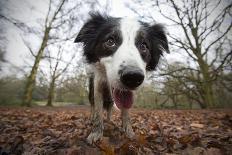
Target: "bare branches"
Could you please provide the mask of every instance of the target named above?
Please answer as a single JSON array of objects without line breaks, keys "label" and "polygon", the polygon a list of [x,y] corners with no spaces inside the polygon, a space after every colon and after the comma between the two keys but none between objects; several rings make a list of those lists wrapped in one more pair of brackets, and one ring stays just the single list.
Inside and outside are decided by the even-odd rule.
[{"label": "bare branches", "polygon": [[181,38],[174,37],[170,35],[168,36],[174,40],[174,43],[171,42],[172,45],[177,47],[181,49],[185,49],[183,50],[195,61],[197,61],[197,57],[196,59],[195,57],[191,52],[191,47],[187,44],[189,43],[186,43],[181,40],[179,39]]},{"label": "bare branches", "polygon": [[168,68],[163,69],[161,74],[159,75],[164,76],[165,76],[164,86],[165,86],[163,90],[161,91],[163,94],[164,95],[170,96],[172,98],[173,95],[177,97],[174,98],[178,98],[178,96],[185,96],[189,99],[196,102],[197,103],[202,106],[204,106],[204,103],[203,96],[200,95],[201,90],[200,88],[203,82],[199,78],[200,70],[193,69],[189,67],[186,67],[184,64],[180,63],[172,63],[174,64],[169,64]]},{"label": "bare branches", "polygon": [[155,21],[153,17],[152,19],[152,15],[153,14],[149,13],[149,16],[147,16],[141,13],[136,9],[130,6],[130,4],[126,3],[125,2],[125,6],[129,8],[130,8],[130,10],[134,12],[138,17],[139,15],[139,18],[144,19],[142,20],[146,19],[150,20],[154,22]]},{"label": "bare branches", "polygon": [[[214,8],[209,11],[207,11],[207,6],[205,6],[204,10],[206,13],[205,17],[204,17],[199,21],[199,25],[202,23],[200,22],[205,22],[201,24],[204,26],[202,27],[204,27],[202,31],[199,35],[202,39],[202,42],[207,39],[208,36],[211,35],[221,27],[224,22],[226,18],[226,15],[228,15],[230,11],[231,7],[231,5],[226,6],[213,20],[211,23],[206,22],[208,21],[207,18],[212,14],[208,13],[211,12],[218,7],[221,2],[220,0],[219,0],[217,4],[216,4]],[[206,3],[205,5],[207,5]]]},{"label": "bare branches", "polygon": [[183,15],[181,18],[180,11],[180,10],[177,6],[173,0],[170,0],[176,13],[178,18],[180,22],[180,26],[181,26],[184,32],[185,36],[186,37],[191,48],[191,49],[195,49],[194,48],[193,44],[189,36],[188,31],[186,26],[185,28],[185,25],[183,21],[184,17]]},{"label": "bare branches", "polygon": [[27,41],[21,36],[21,38],[24,44],[27,48],[33,57],[36,57],[36,55]]},{"label": "bare branches", "polygon": [[227,33],[231,30],[232,26],[232,22],[227,29],[226,29],[224,33],[223,33],[217,38],[209,44],[205,50],[206,51],[202,54],[204,55],[208,52],[211,47],[226,35],[227,35]]},{"label": "bare branches", "polygon": [[159,11],[162,16],[171,21],[177,25],[181,24],[180,23],[180,22],[169,16],[163,13],[162,9],[160,8],[160,4],[158,0],[156,4],[157,6]]},{"label": "bare branches", "polygon": [[225,57],[221,60],[220,64],[214,71],[215,75],[213,76],[217,76],[219,71],[221,71],[222,70],[224,65],[232,60],[232,51],[231,51],[227,53]]},{"label": "bare branches", "polygon": [[52,0],[49,0],[48,9],[47,14],[45,19],[45,23],[44,27],[46,28],[48,25],[47,26],[49,16],[51,9],[51,5],[52,1],[51,3]]},{"label": "bare branches", "polygon": [[[52,16],[50,22],[48,19],[45,24],[46,24],[46,28],[51,28],[53,23],[56,18],[58,14],[61,10],[64,4],[66,3],[64,2],[68,0],[61,0],[59,3],[59,4]],[[50,6],[52,2],[52,0],[50,0],[49,3],[49,8],[47,16],[49,16],[51,10]],[[47,20],[49,17],[46,17]]]},{"label": "bare branches", "polygon": [[20,30],[25,33],[33,33],[35,35],[39,36],[39,31],[32,27],[31,27],[24,23],[16,19],[11,18],[6,16],[2,14],[0,14],[0,20],[2,20],[6,21],[10,23],[16,27]]}]

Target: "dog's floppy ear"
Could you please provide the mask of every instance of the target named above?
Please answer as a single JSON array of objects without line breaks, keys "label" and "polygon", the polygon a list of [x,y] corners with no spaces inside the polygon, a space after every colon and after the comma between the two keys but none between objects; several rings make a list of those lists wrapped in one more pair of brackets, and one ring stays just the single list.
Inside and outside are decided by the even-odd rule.
[{"label": "dog's floppy ear", "polygon": [[105,23],[107,19],[102,15],[98,12],[91,12],[90,14],[89,12],[90,18],[85,24],[84,24],[79,33],[74,41],[74,43],[76,43],[81,42],[86,43],[90,40],[93,39],[94,36],[96,36],[97,31],[101,25]]},{"label": "dog's floppy ear", "polygon": [[158,63],[160,56],[162,55],[163,51],[167,51],[165,52],[169,53],[169,48],[166,34],[164,26],[161,24],[155,24],[151,26],[150,26],[148,30],[149,39],[151,43],[151,48],[150,53],[151,51],[151,57],[150,62],[148,62],[147,66],[147,70],[154,70],[156,66]]}]

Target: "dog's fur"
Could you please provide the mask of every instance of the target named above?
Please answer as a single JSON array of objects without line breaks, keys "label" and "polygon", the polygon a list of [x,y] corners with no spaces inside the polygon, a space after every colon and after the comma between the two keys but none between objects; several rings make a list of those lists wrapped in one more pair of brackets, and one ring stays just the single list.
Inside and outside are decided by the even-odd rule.
[{"label": "dog's fur", "polygon": [[168,51],[168,44],[164,29],[164,27],[160,24],[149,25],[149,24],[132,19],[116,18],[111,17],[97,13],[91,13],[90,18],[83,26],[74,42],[82,42],[84,45],[84,55],[88,63],[92,65],[93,73],[89,80],[89,98],[91,105],[91,117],[93,125],[92,131],[88,137],[88,142],[91,143],[95,142],[103,136],[103,108],[107,110],[108,114],[107,117],[110,121],[111,110],[114,102],[117,102],[122,112],[122,127],[128,137],[132,138],[134,135],[130,122],[128,111],[133,100],[133,91],[137,89],[142,83],[147,71],[151,71],[155,69],[161,56],[163,51]]}]

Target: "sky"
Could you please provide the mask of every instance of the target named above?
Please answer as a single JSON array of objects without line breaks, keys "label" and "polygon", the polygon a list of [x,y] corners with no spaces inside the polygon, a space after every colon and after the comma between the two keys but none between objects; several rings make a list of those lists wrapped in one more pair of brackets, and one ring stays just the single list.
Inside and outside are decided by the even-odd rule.
[{"label": "sky", "polygon": [[[22,41],[22,37],[29,41],[34,49],[38,48],[39,43],[38,39],[32,36],[28,36],[25,38],[23,33],[21,32],[11,24],[4,22],[3,26],[5,29],[5,34],[7,39],[6,50],[6,54],[5,58],[12,66],[6,65],[3,71],[3,74],[9,74],[13,73],[13,75],[16,71],[13,66],[20,67],[29,72],[30,67],[27,67],[32,65],[33,60],[30,55],[30,53]],[[40,27],[42,20],[47,13],[48,5],[48,0],[37,0],[36,2],[31,0],[1,0],[0,5],[5,7],[0,7],[1,11],[9,11],[11,16],[12,17],[26,23],[31,26]],[[120,17],[138,18],[138,16],[125,5],[129,5],[136,8],[132,1],[118,0],[109,0],[111,1],[103,0],[99,0],[100,6],[96,9],[102,10],[108,2],[109,6],[108,11],[111,16]],[[163,17],[154,9],[149,9],[147,1],[150,0],[143,0],[143,6],[140,6],[137,11],[142,11],[148,14],[151,14],[158,23],[161,23],[167,26],[167,33],[172,32],[181,35],[181,31],[175,28],[169,26],[171,23]],[[186,55],[176,52],[171,52],[171,54],[165,54],[164,57],[169,61],[186,61]],[[83,12],[85,20],[88,18],[88,8],[83,8],[82,12]],[[66,54],[67,61],[71,55]],[[82,21],[79,25],[79,29],[83,23]],[[162,10],[168,10],[165,6]],[[40,65],[46,66],[45,63]],[[76,46],[74,44],[69,46]]]}]

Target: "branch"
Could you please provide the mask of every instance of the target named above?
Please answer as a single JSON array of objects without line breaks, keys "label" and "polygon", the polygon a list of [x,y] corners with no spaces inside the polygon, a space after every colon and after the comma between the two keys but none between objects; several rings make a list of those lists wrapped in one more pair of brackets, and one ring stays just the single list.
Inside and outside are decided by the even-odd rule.
[{"label": "branch", "polygon": [[62,8],[66,0],[61,0],[61,1],[58,7],[54,13],[49,23],[48,22],[48,27],[52,27],[52,25],[53,21],[57,18],[56,17]]},{"label": "branch", "polygon": [[232,51],[230,51],[230,52],[226,54],[226,55],[221,62],[221,63],[214,71],[218,72],[218,71],[222,69],[225,63],[228,62],[227,59],[230,59],[231,61],[232,57]]},{"label": "branch", "polygon": [[24,32],[27,31],[29,31],[31,28],[24,23],[12,18],[10,18],[0,14],[0,19],[2,19],[12,24],[19,29]]},{"label": "branch", "polygon": [[232,27],[232,23],[231,23],[224,33],[219,37],[209,44],[207,48],[206,48],[204,53],[202,54],[205,55],[207,53],[212,46],[213,45],[219,41],[221,39],[229,32]]},{"label": "branch", "polygon": [[188,68],[184,67],[186,68],[182,68],[171,71],[170,72],[162,73],[159,74],[160,76],[173,75],[174,73],[183,71],[190,70],[198,72],[201,72],[199,70],[187,67]]},{"label": "branch", "polygon": [[181,23],[175,20],[169,16],[168,16],[163,13],[161,8],[160,7],[159,1],[158,0],[156,6],[157,6],[159,10],[158,10],[162,16],[171,21],[178,25],[182,24]]},{"label": "branch", "polygon": [[183,21],[183,17],[180,17],[180,11],[179,13],[180,8],[179,10],[178,8],[173,0],[170,0],[173,6],[178,18],[180,21],[180,25],[184,31],[184,33],[188,41],[191,48],[192,49],[194,49],[194,47],[191,41],[191,40],[188,35],[187,29],[184,25]]},{"label": "branch", "polygon": [[[224,20],[227,13],[227,9],[228,11],[231,7],[231,5],[229,5],[223,9],[217,16],[218,17],[215,17],[213,22],[212,22],[211,26],[207,27],[207,23],[204,23],[205,29],[200,33],[199,37],[202,36],[202,42],[212,33],[219,28],[222,24]],[[216,9],[219,5],[221,1],[222,0],[219,0],[217,4],[210,12],[214,11],[214,9]],[[210,13],[206,15],[207,17],[211,15]],[[207,21],[207,18],[206,18],[201,19]],[[208,9],[204,8],[206,12],[206,10]],[[204,33],[205,35],[203,38]],[[208,33],[205,32],[209,31],[208,32]]]},{"label": "branch", "polygon": [[63,70],[59,73],[57,74],[55,78],[59,78],[63,73],[65,73],[68,68],[72,62],[76,55],[76,54],[75,52],[72,56],[72,57],[69,62],[70,63],[67,63]]},{"label": "branch", "polygon": [[184,49],[189,56],[195,61],[197,61],[197,60],[189,51],[190,48],[187,44],[180,40],[175,37],[173,37],[169,35],[170,39],[171,38],[176,42],[182,45],[180,46],[179,46],[176,44],[171,44],[178,47]]},{"label": "branch", "polygon": [[20,35],[23,42],[25,46],[26,46],[33,57],[36,57],[36,55],[33,51],[29,44],[28,45],[28,41],[27,43],[24,38]]},{"label": "branch", "polygon": [[47,13],[45,21],[45,26],[44,24],[45,28],[49,26],[47,25],[49,16],[51,9],[51,1],[53,0],[49,0],[48,12]]}]

